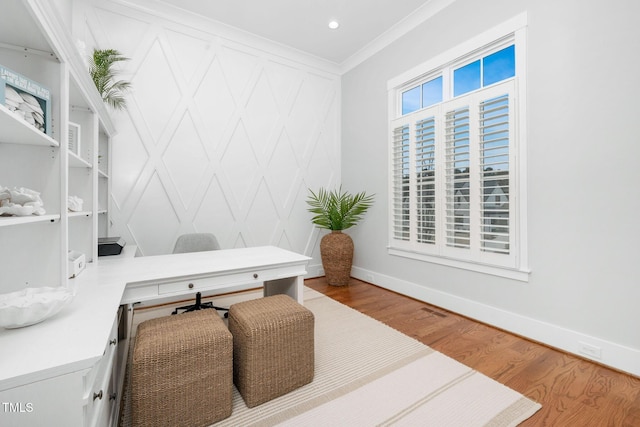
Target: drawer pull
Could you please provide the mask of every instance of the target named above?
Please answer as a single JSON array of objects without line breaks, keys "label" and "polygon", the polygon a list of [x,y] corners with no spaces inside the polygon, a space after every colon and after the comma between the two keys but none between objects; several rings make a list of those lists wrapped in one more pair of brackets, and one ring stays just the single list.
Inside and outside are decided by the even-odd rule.
[{"label": "drawer pull", "polygon": [[99,399],[101,400],[103,396],[103,392],[101,389],[98,394],[94,392],[93,396],[93,400]]},{"label": "drawer pull", "polygon": [[116,345],[117,343],[117,339],[113,339],[109,341],[109,344],[112,345]]},{"label": "drawer pull", "polygon": [[112,401],[116,400],[117,396],[117,393],[113,392],[109,397],[109,400]]},{"label": "drawer pull", "polygon": [[257,279],[258,278],[258,274],[256,273],[254,273],[253,276],[254,279]]},{"label": "drawer pull", "polygon": [[188,286],[189,289],[193,289],[194,288],[194,284],[193,283],[189,283]]}]

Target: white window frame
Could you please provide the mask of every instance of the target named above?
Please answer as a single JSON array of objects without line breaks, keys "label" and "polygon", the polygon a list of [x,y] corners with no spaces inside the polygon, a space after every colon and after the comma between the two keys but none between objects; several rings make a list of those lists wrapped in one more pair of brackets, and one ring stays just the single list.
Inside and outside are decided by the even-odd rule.
[{"label": "white window frame", "polygon": [[[527,15],[523,13],[424,63],[388,81],[389,133],[391,139],[389,157],[389,245],[388,250],[390,254],[508,278],[527,282],[529,277],[527,246],[526,120],[526,35]],[[509,153],[510,170],[509,174],[510,186],[513,192],[510,196],[510,253],[507,258],[494,254],[479,254],[474,249],[472,254],[447,247],[441,243],[434,245],[419,244],[413,239],[407,242],[394,239],[393,166],[393,130],[404,124],[415,124],[417,119],[427,117],[431,111],[435,112],[437,129],[443,129],[442,123],[437,123],[444,114],[440,109],[453,107],[459,99],[467,99],[477,93],[490,92],[495,87],[501,90],[508,86],[510,93],[510,100],[513,105],[513,124],[509,130],[514,138]],[[453,70],[511,44],[515,44],[516,64],[515,77],[475,91],[453,98],[453,86],[450,82]],[[451,91],[444,94],[443,102],[402,116],[402,92],[439,76],[443,76],[443,86]],[[436,186],[442,198],[445,192],[443,167],[436,167]],[[415,237],[415,197],[411,196],[410,213],[411,235]],[[410,153],[410,180],[416,181],[413,169],[416,154]],[[443,220],[435,219],[441,238],[443,231]],[[411,147],[415,138],[414,132],[410,132]],[[438,156],[442,160],[442,152]]]}]

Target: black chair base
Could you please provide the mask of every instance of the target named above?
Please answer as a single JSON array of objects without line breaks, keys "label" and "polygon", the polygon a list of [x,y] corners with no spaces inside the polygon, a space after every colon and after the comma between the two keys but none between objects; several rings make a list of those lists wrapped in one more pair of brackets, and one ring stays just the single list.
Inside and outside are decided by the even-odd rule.
[{"label": "black chair base", "polygon": [[178,314],[178,310],[184,310],[184,313],[189,312],[205,309],[213,309],[221,311],[225,311],[224,316],[226,318],[228,318],[228,308],[218,307],[214,306],[212,302],[208,302],[202,303],[201,300],[201,293],[197,291],[196,295],[196,299],[195,304],[176,308],[171,314],[173,315]]}]

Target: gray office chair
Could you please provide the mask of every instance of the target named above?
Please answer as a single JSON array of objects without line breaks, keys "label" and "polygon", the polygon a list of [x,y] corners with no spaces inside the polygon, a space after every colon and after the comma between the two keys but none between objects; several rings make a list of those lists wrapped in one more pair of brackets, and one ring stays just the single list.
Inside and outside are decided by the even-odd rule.
[{"label": "gray office chair", "polygon": [[[180,235],[176,241],[173,251],[174,254],[193,252],[209,251],[214,250],[219,250],[220,246],[215,236],[210,233],[191,233]],[[228,317],[228,308],[216,307],[211,302],[201,303],[201,292],[196,292],[196,300],[194,305],[179,307],[174,310],[171,314],[178,314],[178,310],[184,310],[184,312],[189,312],[208,308],[212,308],[216,310],[225,311],[225,317]]]},{"label": "gray office chair", "polygon": [[215,235],[208,233],[190,233],[186,234],[180,235],[176,241],[173,251],[174,254],[181,253],[195,252],[215,250],[221,249]]}]

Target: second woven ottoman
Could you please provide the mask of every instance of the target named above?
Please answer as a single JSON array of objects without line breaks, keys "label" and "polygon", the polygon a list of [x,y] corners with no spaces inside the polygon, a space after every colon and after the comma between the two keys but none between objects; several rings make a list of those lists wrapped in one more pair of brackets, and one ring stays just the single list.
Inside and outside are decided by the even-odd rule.
[{"label": "second woven ottoman", "polygon": [[233,336],[234,360],[234,382],[248,407],[254,407],[280,396],[311,382],[314,375],[314,318],[313,313],[287,295],[274,295],[231,305],[229,312],[229,329]]},{"label": "second woven ottoman", "polygon": [[154,427],[166,426],[171,427],[183,426],[187,427],[208,426],[231,415],[233,386],[232,379],[233,347],[231,334],[216,311],[210,309],[152,319],[141,323],[138,327],[131,365],[131,386],[132,426],[137,427],[145,426]]}]

